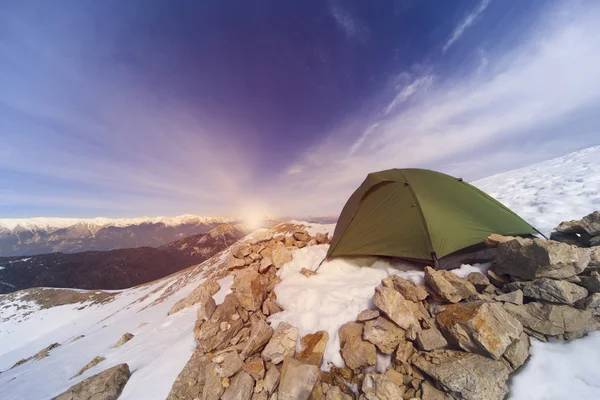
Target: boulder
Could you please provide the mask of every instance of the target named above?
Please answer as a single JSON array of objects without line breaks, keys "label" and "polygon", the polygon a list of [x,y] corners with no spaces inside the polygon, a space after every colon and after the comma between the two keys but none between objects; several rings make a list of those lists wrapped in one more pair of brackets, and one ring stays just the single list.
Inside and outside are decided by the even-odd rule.
[{"label": "boulder", "polygon": [[[214,350],[222,350],[229,347],[230,341],[240,330],[243,326],[243,322],[238,313],[238,309],[241,309],[241,305],[234,294],[228,294],[225,298],[222,304],[219,305],[208,321],[204,322],[198,330],[194,332],[201,350],[205,352],[210,352]],[[221,329],[222,323],[225,323],[224,330]],[[233,316],[238,314],[238,319]]]},{"label": "boulder", "polygon": [[399,292],[393,289],[385,287],[379,287],[375,289],[375,293],[372,299],[373,303],[393,321],[400,327],[407,330],[410,326],[415,326],[417,330],[421,330],[418,319],[412,312],[416,304],[409,304],[410,302],[403,297]]},{"label": "boulder", "polygon": [[594,293],[600,293],[600,275],[596,273],[590,276],[580,276],[581,281],[580,285],[586,288],[589,292]]},{"label": "boulder", "polygon": [[332,386],[334,387],[330,387],[326,394],[325,399],[326,400],[353,400],[352,396],[349,395],[343,392],[342,391],[338,386]]},{"label": "boulder", "polygon": [[417,338],[416,342],[420,349],[424,351],[429,351],[444,348],[448,344],[446,340],[439,330],[435,328],[430,328],[417,333]]},{"label": "boulder", "polygon": [[529,356],[529,351],[530,345],[529,336],[523,332],[518,339],[514,340],[512,344],[508,346],[503,356],[504,359],[509,363],[513,370],[517,370],[521,366],[523,365]]},{"label": "boulder", "polygon": [[[236,351],[231,351],[226,353],[225,353],[219,361],[217,371],[220,377],[227,378],[231,377],[241,370],[244,365],[243,360],[239,356]],[[216,363],[215,359],[212,361]]]},{"label": "boulder", "polygon": [[262,259],[259,268],[259,272],[261,273],[265,273],[273,264],[272,259],[269,257],[265,257],[263,258]]},{"label": "boulder", "polygon": [[590,261],[589,266],[592,267],[600,267],[600,246],[593,247],[595,248],[590,249]]},{"label": "boulder", "polygon": [[519,306],[508,303],[504,303],[503,308],[520,322],[525,327],[541,334],[554,336],[568,333],[582,335],[595,329],[596,324],[589,310],[578,310],[570,306],[564,305],[548,304],[536,302],[533,302]]},{"label": "boulder", "polygon": [[506,242],[514,239],[516,237],[512,236],[505,236],[497,234],[491,234],[484,240],[484,244],[489,248],[495,248],[499,245],[498,244]]},{"label": "boulder", "polygon": [[78,371],[78,373],[74,375],[71,379],[72,379],[83,374],[83,373],[89,369],[90,369],[101,362],[105,360],[105,358],[104,357],[96,356],[96,357]]},{"label": "boulder", "polygon": [[304,336],[300,341],[303,350],[296,355],[296,358],[307,363],[315,365],[320,367],[329,337],[328,333],[324,331],[318,331],[318,332]]},{"label": "boulder", "polygon": [[514,340],[519,338],[523,330],[521,323],[504,310],[500,303],[460,303],[444,307],[442,311],[438,313],[437,318],[438,323],[445,333],[453,339],[460,347],[466,351],[492,357],[497,360],[501,358],[506,349]]},{"label": "boulder", "polygon": [[293,233],[294,240],[295,239],[299,241],[308,242],[311,238],[311,236],[305,231],[297,231]]},{"label": "boulder", "polygon": [[224,392],[225,388],[222,384],[222,379],[218,372],[218,365],[214,363],[209,363],[205,368],[205,372],[204,385],[201,400],[219,400]]},{"label": "boulder", "polygon": [[252,322],[252,327],[248,341],[245,346],[240,355],[243,359],[257,352],[262,350],[265,345],[266,345],[273,335],[274,330],[265,320],[261,319],[257,319]]},{"label": "boulder", "polygon": [[523,303],[523,293],[520,289],[507,293],[495,296],[494,300],[501,302],[505,302],[512,303],[518,305],[522,305]]},{"label": "boulder", "polygon": [[595,247],[600,246],[600,236],[595,236],[591,238],[590,237],[589,244],[590,246]]},{"label": "boulder", "polygon": [[362,311],[361,311],[357,317],[358,322],[359,321],[365,321],[377,318],[380,314],[378,310],[367,309]]},{"label": "boulder", "polygon": [[505,275],[498,274],[489,268],[486,272],[488,278],[491,284],[496,287],[501,288],[507,283],[510,282],[509,277]]},{"label": "boulder", "polygon": [[600,293],[593,293],[592,295],[586,298],[579,301],[577,305],[580,308],[589,310],[592,314],[592,315],[597,317],[600,316]]},{"label": "boulder", "polygon": [[235,272],[232,289],[242,307],[249,311],[256,311],[260,309],[266,296],[265,289],[262,283],[261,276],[258,272],[252,269],[246,269]]},{"label": "boulder", "polygon": [[227,259],[226,268],[229,270],[234,270],[242,268],[246,266],[246,262],[244,258],[238,258],[234,256],[233,252],[229,252]]},{"label": "boulder", "polygon": [[479,272],[472,272],[467,276],[467,280],[479,291],[481,291],[487,287],[490,283],[489,279],[486,276]]},{"label": "boulder", "polygon": [[265,366],[264,361],[261,357],[256,357],[249,360],[244,364],[243,369],[249,374],[257,381],[264,378],[265,374]]},{"label": "boulder", "polygon": [[166,400],[192,400],[200,398],[205,383],[206,373],[206,366],[212,363],[197,346],[190,359],[174,381],[170,392]]},{"label": "boulder", "polygon": [[97,399],[108,400],[117,400],[131,375],[127,364],[119,364],[90,377],[72,386],[65,392],[53,398],[53,400],[93,400]]},{"label": "boulder", "polygon": [[411,281],[404,279],[399,276],[395,275],[391,275],[386,278],[382,280],[382,286],[394,289],[402,294],[404,298],[410,301],[416,302],[424,300],[428,297],[428,293],[424,286],[418,285]]},{"label": "boulder", "polygon": [[314,365],[308,364],[287,356],[283,362],[277,400],[308,400],[319,376],[320,368]]},{"label": "boulder", "polygon": [[394,369],[390,368],[388,368],[385,373],[385,376],[398,386],[400,387],[404,386],[404,375]]},{"label": "boulder", "polygon": [[385,354],[391,354],[396,348],[401,341],[404,341],[405,334],[405,330],[401,328],[394,323],[388,320],[387,318],[381,316],[376,319],[367,321],[364,325],[363,334],[363,338],[377,346],[380,351]]},{"label": "boulder", "polygon": [[282,311],[281,307],[274,301],[270,299],[266,299],[263,303],[262,310],[263,314],[267,316],[275,314]]},{"label": "boulder", "polygon": [[273,335],[262,352],[262,356],[265,360],[273,362],[275,364],[279,364],[287,357],[292,357],[294,356],[299,333],[298,329],[286,323],[280,323]]},{"label": "boulder", "polygon": [[577,234],[573,233],[567,233],[556,231],[550,233],[550,240],[561,242],[571,245],[575,245],[579,246],[583,244],[587,241],[587,244],[589,244],[589,238],[583,238]]},{"label": "boulder", "polygon": [[328,243],[328,233],[316,233],[316,234],[315,238],[318,244],[323,244]]},{"label": "boulder", "polygon": [[422,394],[421,399],[424,400],[452,400],[452,398],[444,393],[443,391],[439,390],[429,383],[425,381],[421,385]]},{"label": "boulder", "polygon": [[549,241],[542,239],[524,239],[518,237],[510,241],[498,245],[498,253],[493,268],[496,273],[508,275],[527,280],[543,277],[559,279],[579,274],[585,269],[590,261],[589,250],[559,242]]},{"label": "boulder", "polygon": [[425,267],[425,283],[432,289],[444,300],[448,302],[455,303],[472,296],[476,296],[478,294],[474,286],[467,280],[460,278],[448,271],[443,270],[437,271],[430,267]]},{"label": "boulder", "polygon": [[242,371],[233,377],[230,383],[230,385],[225,391],[220,400],[250,400],[254,391],[254,379],[247,373]]},{"label": "boulder", "polygon": [[579,224],[589,235],[594,236],[600,236],[600,211],[596,211],[582,218]]},{"label": "boulder", "polygon": [[540,300],[544,300],[549,302],[565,304],[572,304],[588,295],[588,291],[579,285],[562,280],[557,280],[546,278],[539,278],[532,281],[522,282],[516,282],[506,285],[506,289],[511,290],[520,289],[525,297]]},{"label": "boulder", "polygon": [[429,360],[423,357],[417,357],[414,362],[415,366],[436,381],[455,398],[469,400],[503,400],[508,392],[507,380],[510,372],[509,367],[503,362],[494,360],[477,354],[446,350],[440,350],[429,353]]},{"label": "boulder", "polygon": [[371,400],[393,400],[402,399],[404,395],[404,388],[397,385],[393,382],[384,374],[370,373],[366,374],[362,384],[362,390],[366,399]]},{"label": "boulder", "polygon": [[[194,289],[189,295],[175,303],[167,315],[171,315],[185,308],[191,307],[199,303],[201,308],[208,308],[206,314],[208,314],[208,310],[212,307],[212,303],[216,307],[212,298],[212,296],[220,290],[220,285],[214,280],[207,280]],[[212,300],[211,305],[205,304],[211,300]],[[215,308],[212,308],[212,312]],[[206,317],[210,319],[210,316]]]},{"label": "boulder", "polygon": [[116,348],[120,347],[132,339],[133,339],[134,335],[130,333],[126,333],[121,336],[121,337],[112,347],[112,348]]},{"label": "boulder", "polygon": [[363,327],[362,323],[350,322],[341,326],[339,330],[339,334],[341,349],[341,355],[347,367],[353,370],[376,364],[376,356],[377,354],[375,345],[367,341],[363,340]]},{"label": "boulder", "polygon": [[263,381],[263,388],[266,392],[270,394],[274,392],[277,388],[280,380],[280,373],[278,369],[275,365],[271,364],[268,368]]},{"label": "boulder", "polygon": [[284,265],[292,260],[292,255],[290,251],[285,246],[282,242],[276,242],[272,249],[271,258],[274,266],[278,269]]}]

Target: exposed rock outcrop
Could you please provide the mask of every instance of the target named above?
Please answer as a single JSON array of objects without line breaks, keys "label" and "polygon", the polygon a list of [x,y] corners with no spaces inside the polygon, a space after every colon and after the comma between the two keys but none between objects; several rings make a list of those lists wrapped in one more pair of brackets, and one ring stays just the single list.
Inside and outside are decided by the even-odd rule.
[{"label": "exposed rock outcrop", "polygon": [[319,376],[319,367],[305,363],[290,357],[283,360],[277,400],[308,400]]},{"label": "exposed rock outcrop", "polygon": [[539,278],[532,281],[522,282],[516,282],[506,285],[507,290],[514,290],[518,289],[522,291],[524,296],[536,300],[544,300],[549,302],[565,304],[572,304],[581,299],[587,297],[588,291],[584,288],[573,283],[562,280],[557,280],[546,278]]},{"label": "exposed rock outcrop", "polygon": [[63,393],[53,398],[53,400],[94,400],[98,399],[107,400],[117,400],[131,375],[127,364],[120,364],[103,371],[76,384]]}]

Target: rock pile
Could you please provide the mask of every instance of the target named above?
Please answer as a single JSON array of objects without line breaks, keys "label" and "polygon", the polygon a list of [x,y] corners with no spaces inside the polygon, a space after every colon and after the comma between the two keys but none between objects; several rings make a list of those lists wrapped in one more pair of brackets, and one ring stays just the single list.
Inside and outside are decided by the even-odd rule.
[{"label": "rock pile", "polygon": [[591,247],[600,246],[600,211],[595,211],[579,220],[565,221],[558,225],[551,234],[551,240],[563,242],[574,245],[585,247]]},{"label": "rock pile", "polygon": [[[450,272],[425,267],[425,285],[417,285],[398,276],[389,276],[375,291],[372,301],[376,309],[362,311],[355,321],[344,324],[339,330],[340,352],[346,366],[323,372],[320,367],[329,337],[326,332],[316,332],[300,338],[297,328],[284,323],[272,328],[265,320],[267,316],[280,311],[273,289],[278,282],[276,270],[292,259],[291,249],[329,242],[326,235],[311,237],[308,233],[299,231],[288,237],[268,237],[232,248],[227,265],[234,275],[233,291],[219,306],[210,305],[209,282],[197,290],[208,292],[194,295],[200,308],[194,332],[198,342],[195,352],[176,380],[169,395],[170,400],[203,399],[285,400],[410,399],[503,399],[508,393],[507,379],[529,358],[530,336],[542,341],[575,339],[600,328],[600,275],[591,262],[590,249],[561,242],[494,235],[485,243],[497,249],[494,264],[486,274],[474,273],[463,279]],[[387,357],[391,361],[387,367],[380,362]]]}]

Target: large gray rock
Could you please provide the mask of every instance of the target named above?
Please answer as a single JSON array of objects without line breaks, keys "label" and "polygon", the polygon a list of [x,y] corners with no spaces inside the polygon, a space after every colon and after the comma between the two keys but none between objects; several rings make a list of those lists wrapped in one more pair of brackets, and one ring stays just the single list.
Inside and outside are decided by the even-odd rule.
[{"label": "large gray rock", "polygon": [[127,364],[120,364],[103,371],[76,384],[63,393],[53,398],[53,400],[116,400],[120,395],[125,385],[130,377],[130,371]]},{"label": "large gray rock", "polygon": [[592,267],[599,267],[600,265],[600,246],[596,246],[596,247],[590,249],[590,261],[589,266]]},{"label": "large gray rock", "polygon": [[579,336],[597,329],[597,323],[592,316],[591,311],[587,310],[578,310],[570,306],[533,302],[519,306],[508,303],[503,304],[505,310],[518,320],[525,327],[540,334],[554,336],[568,334]]},{"label": "large gray rock", "polygon": [[529,356],[529,352],[530,344],[529,338],[527,334],[523,332],[519,338],[515,340],[512,344],[508,346],[503,356],[504,359],[507,360],[513,369],[514,370],[518,369],[522,365],[523,365]]},{"label": "large gray rock", "polygon": [[589,234],[592,236],[600,236],[600,211],[596,211],[582,218],[580,222],[580,226]]},{"label": "large gray rock", "polygon": [[393,400],[402,399],[404,394],[404,388],[399,386],[394,383],[384,374],[370,373],[366,374],[362,384],[362,390],[367,400]]},{"label": "large gray rock", "polygon": [[469,400],[503,400],[508,391],[507,381],[510,372],[509,367],[503,362],[484,357],[477,354],[446,350],[430,352],[428,359],[419,356],[414,363],[417,368],[435,380],[448,392],[455,398]]},{"label": "large gray rock", "polygon": [[539,278],[532,281],[520,282],[516,282],[506,285],[507,290],[515,290],[520,289],[525,297],[540,300],[544,300],[549,302],[565,304],[572,304],[588,295],[588,291],[584,288],[573,283],[562,280],[557,280],[546,278]]},{"label": "large gray rock", "polygon": [[418,331],[420,328],[418,318],[413,314],[414,304],[407,300],[397,291],[393,289],[385,287],[379,287],[375,289],[375,293],[372,299],[373,303],[393,321],[400,327],[407,330],[410,326],[414,326]]},{"label": "large gray rock", "polygon": [[246,345],[240,354],[243,359],[261,350],[268,342],[271,338],[273,334],[274,330],[265,320],[261,319],[255,319],[252,324],[252,328],[250,332],[250,336]]},{"label": "large gray rock", "polygon": [[580,276],[581,281],[580,285],[586,288],[589,292],[594,293],[600,293],[600,275],[596,273],[592,274],[594,275],[588,276]]},{"label": "large gray rock", "polygon": [[205,381],[206,375],[206,366],[212,363],[208,359],[197,346],[194,352],[188,362],[179,374],[173,384],[167,400],[193,400],[198,398],[201,396]]},{"label": "large gray rock", "polygon": [[382,286],[395,289],[403,295],[407,300],[411,301],[416,302],[424,300],[428,297],[428,293],[424,286],[417,285],[413,282],[396,275],[391,275],[386,278],[382,280]]},{"label": "large gray rock", "polygon": [[350,322],[341,326],[339,330],[339,334],[341,349],[341,355],[347,367],[353,370],[376,364],[376,356],[377,354],[375,346],[370,342],[363,340],[363,325],[355,322]]},{"label": "large gray rock", "polygon": [[261,308],[266,296],[265,289],[262,283],[261,276],[258,272],[252,269],[245,269],[234,272],[234,279],[232,289],[242,307],[249,311],[257,311]]},{"label": "large gray rock", "polygon": [[507,348],[514,340],[519,338],[523,330],[522,324],[503,309],[501,303],[461,303],[447,306],[437,315],[437,321],[443,331],[453,338],[460,347],[466,351],[472,352],[491,357],[497,360],[501,358]]},{"label": "large gray rock", "polygon": [[472,296],[476,296],[478,293],[474,285],[467,280],[460,278],[449,271],[441,270],[437,271],[430,267],[425,267],[425,283],[432,289],[444,300],[448,302],[455,303]]},{"label": "large gray rock", "polygon": [[523,291],[519,290],[514,290],[514,291],[507,293],[495,296],[494,300],[501,302],[505,302],[512,303],[518,305],[522,305],[523,303],[523,298],[524,296]]},{"label": "large gray rock", "polygon": [[284,360],[281,372],[280,381],[277,400],[307,400],[310,396],[319,376],[320,367],[305,363],[290,357]]},{"label": "large gray rock", "polygon": [[590,261],[590,253],[588,249],[581,248],[563,243],[541,239],[525,239],[518,237],[510,241],[498,244],[497,256],[493,268],[496,273],[508,275],[519,278],[529,280],[541,277],[546,277],[558,279],[567,278],[580,273],[585,269]]},{"label": "large gray rock", "polygon": [[417,344],[421,350],[425,351],[429,351],[444,348],[448,344],[446,340],[439,330],[435,328],[431,328],[422,331],[417,334]]},{"label": "large gray rock", "polygon": [[380,351],[386,354],[391,354],[396,348],[401,341],[404,341],[405,334],[405,330],[401,328],[386,318],[379,316],[377,319],[366,321],[363,332],[363,338],[377,346]]},{"label": "large gray rock", "polygon": [[242,371],[235,375],[231,381],[230,385],[225,391],[220,400],[250,400],[254,391],[254,379],[246,372]]},{"label": "large gray rock", "polygon": [[580,308],[586,309],[590,311],[594,316],[600,316],[600,293],[593,293],[592,295],[584,299],[580,300],[577,305]]},{"label": "large gray rock", "polygon": [[[220,285],[215,280],[207,280],[201,284],[189,294],[189,295],[175,303],[167,315],[171,315],[185,308],[191,307],[199,303],[201,307],[208,307],[210,308],[213,303],[211,314],[216,306],[211,297],[220,290]],[[212,300],[211,304],[206,304]],[[206,319],[210,318],[209,314]]]},{"label": "large gray rock", "polygon": [[286,323],[280,323],[273,335],[262,352],[262,358],[275,364],[279,364],[287,357],[293,357],[295,353],[299,333],[298,329]]},{"label": "large gray rock", "polygon": [[[194,332],[196,335],[200,349],[206,353],[215,350],[222,350],[229,347],[231,339],[239,332],[243,325],[243,322],[237,310],[242,308],[234,294],[228,294],[225,298],[222,304],[219,305],[208,321],[204,322],[201,326],[199,330]],[[222,325],[225,329],[221,329]]]}]

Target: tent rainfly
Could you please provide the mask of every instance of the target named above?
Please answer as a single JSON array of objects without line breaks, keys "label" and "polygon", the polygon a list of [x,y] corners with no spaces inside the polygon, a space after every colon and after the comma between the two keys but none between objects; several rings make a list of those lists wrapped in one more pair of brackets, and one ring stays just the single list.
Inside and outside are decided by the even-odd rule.
[{"label": "tent rainfly", "polygon": [[437,264],[438,260],[453,253],[481,243],[492,233],[521,236],[539,233],[533,227],[508,208],[485,193],[464,181],[439,172],[421,169],[392,169],[369,174],[363,183],[350,197],[343,209],[337,223],[327,257],[348,256],[384,256],[404,258]]}]

